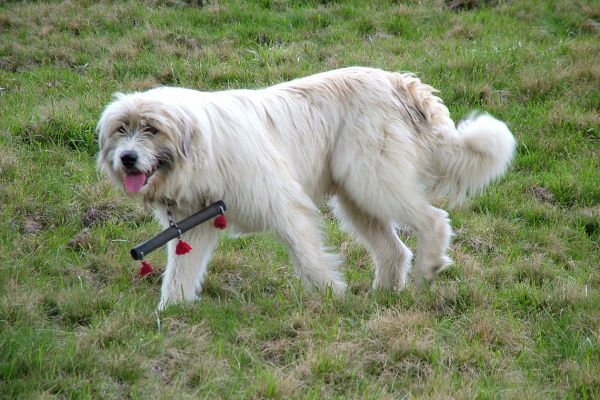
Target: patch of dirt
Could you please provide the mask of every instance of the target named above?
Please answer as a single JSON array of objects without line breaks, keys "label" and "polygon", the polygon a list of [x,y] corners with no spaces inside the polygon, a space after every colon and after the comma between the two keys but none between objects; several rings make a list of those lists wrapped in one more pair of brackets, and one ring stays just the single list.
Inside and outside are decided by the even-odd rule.
[{"label": "patch of dirt", "polygon": [[74,237],[67,243],[67,247],[72,249],[88,247],[86,246],[89,245],[90,241],[89,234],[89,230],[88,228],[84,228],[81,232]]},{"label": "patch of dirt", "polygon": [[554,204],[556,202],[554,194],[547,188],[546,187],[538,186],[534,186],[527,190],[537,199],[537,200],[541,202]]},{"label": "patch of dirt", "polygon": [[453,28],[446,32],[445,36],[449,38],[457,38],[471,40],[475,38],[476,34],[476,30],[472,27],[466,27],[460,24],[453,26]]},{"label": "patch of dirt", "polygon": [[485,240],[479,237],[475,236],[474,237],[470,237],[465,240],[466,245],[472,250],[477,252],[490,253],[494,248],[492,244]]},{"label": "patch of dirt", "polygon": [[231,291],[233,293],[237,293],[237,292],[242,285],[244,280],[243,279],[240,273],[230,273],[226,275],[225,280],[227,287],[227,289]]},{"label": "patch of dirt", "polygon": [[177,369],[178,359],[184,359],[188,358],[181,354],[180,350],[174,349],[170,349],[164,353],[163,357],[153,360],[148,367],[149,370],[160,377],[163,382],[168,385],[172,382],[173,377]]},{"label": "patch of dirt", "polygon": [[169,333],[174,334],[188,328],[190,326],[187,321],[174,317],[166,317],[162,322],[163,328],[164,326]]},{"label": "patch of dirt", "polygon": [[588,19],[582,23],[581,28],[583,31],[592,33],[596,33],[600,31],[600,23],[591,18],[589,19]]},{"label": "patch of dirt", "polygon": [[488,238],[484,236],[475,235],[466,228],[459,228],[454,233],[454,242],[458,244],[462,244],[469,248],[471,251],[485,253],[491,253],[494,249],[492,241]]},{"label": "patch of dirt", "polygon": [[42,225],[36,218],[30,217],[25,217],[25,221],[24,221],[22,229],[23,233],[32,234],[34,234],[39,233],[42,229]]},{"label": "patch of dirt", "polygon": [[203,46],[198,40],[191,36],[187,35],[178,35],[174,37],[173,41],[181,45],[182,45],[191,50],[196,49],[202,49]]},{"label": "patch of dirt", "polygon": [[453,11],[466,11],[484,7],[487,6],[493,6],[497,5],[497,1],[493,0],[443,0],[448,8]]},{"label": "patch of dirt", "polygon": [[16,72],[18,69],[18,65],[15,61],[10,58],[7,57],[5,58],[0,59],[0,69],[3,70],[10,72]]},{"label": "patch of dirt", "polygon": [[506,90],[497,90],[493,88],[486,84],[481,89],[479,95],[480,99],[489,105],[497,105],[506,104],[512,95],[510,91]]},{"label": "patch of dirt", "polygon": [[99,208],[93,206],[86,209],[82,218],[82,223],[84,227],[89,227],[102,222],[109,219],[113,216],[111,210]]},{"label": "patch of dirt", "polygon": [[153,6],[174,7],[197,7],[201,8],[209,4],[211,0],[154,0],[149,3]]}]

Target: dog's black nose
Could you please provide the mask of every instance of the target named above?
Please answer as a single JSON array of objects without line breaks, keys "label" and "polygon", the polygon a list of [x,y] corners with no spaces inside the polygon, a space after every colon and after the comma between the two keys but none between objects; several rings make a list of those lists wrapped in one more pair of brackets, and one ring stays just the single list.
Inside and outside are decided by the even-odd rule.
[{"label": "dog's black nose", "polygon": [[126,151],[121,154],[121,161],[123,165],[127,168],[133,168],[138,160],[138,156],[136,152],[134,151]]}]

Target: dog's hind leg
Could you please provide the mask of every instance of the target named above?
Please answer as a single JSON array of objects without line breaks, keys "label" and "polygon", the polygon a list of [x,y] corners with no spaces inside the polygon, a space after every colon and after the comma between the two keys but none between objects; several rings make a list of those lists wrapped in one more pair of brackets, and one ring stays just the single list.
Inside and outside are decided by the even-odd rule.
[{"label": "dog's hind leg", "polygon": [[338,268],[341,261],[337,255],[327,253],[323,244],[319,228],[320,218],[317,209],[305,193],[299,193],[287,202],[281,202],[277,218],[274,219],[272,227],[278,237],[286,244],[298,275],[305,284],[323,290],[330,287],[335,295],[341,296],[345,293],[346,285],[343,277]]},{"label": "dog's hind leg", "polygon": [[[380,221],[392,221],[408,225],[415,231],[417,238],[417,246],[415,268],[415,280],[418,284],[424,280],[432,280],[438,272],[451,263],[451,259],[446,255],[450,242],[452,231],[445,211],[431,206],[421,191],[418,185],[410,185],[416,180],[409,175],[401,176],[385,181],[374,174],[370,176],[362,176],[360,180],[349,181],[342,187],[362,187],[361,191],[345,192],[352,193],[352,198],[357,207],[368,215],[377,215]],[[397,185],[392,182],[403,182],[403,185]],[[381,226],[378,231],[384,231]],[[391,229],[387,225],[384,229]],[[364,229],[368,235],[368,228]]]},{"label": "dog's hind leg", "polygon": [[162,279],[161,295],[161,299],[158,309],[164,309],[167,305],[182,302],[190,302],[198,299],[197,292],[200,288],[205,276],[208,264],[213,250],[217,242],[218,236],[217,230],[210,224],[203,224],[185,233],[181,238],[191,245],[192,249],[189,253],[181,255],[177,255],[175,251],[177,240],[173,240],[168,243],[168,263]]},{"label": "dog's hind leg", "polygon": [[429,281],[433,279],[437,273],[453,262],[447,255],[447,250],[449,246],[452,235],[452,230],[448,219],[448,215],[446,211],[432,206],[423,200],[417,203],[413,202],[410,207],[404,208],[413,210],[399,215],[399,222],[406,223],[416,232],[417,240],[417,254],[415,266],[415,281],[418,285],[424,281]]},{"label": "dog's hind leg", "polygon": [[395,231],[394,224],[390,221],[385,221],[380,218],[374,217],[360,209],[351,199],[342,192],[338,192],[336,196],[335,207],[336,214],[344,225],[362,241],[367,245],[372,255],[375,265],[375,277],[372,288],[385,288],[395,290],[402,290],[406,283],[406,278],[410,268],[413,254],[399,238]]},{"label": "dog's hind leg", "polygon": [[417,189],[405,187],[402,191],[396,191],[388,197],[395,200],[383,206],[390,213],[389,217],[398,223],[406,224],[415,231],[417,238],[417,245],[414,280],[417,284],[432,280],[439,271],[452,263],[451,259],[446,255],[452,235],[452,231],[448,219],[448,214],[443,210],[432,206],[423,196],[419,194]]}]

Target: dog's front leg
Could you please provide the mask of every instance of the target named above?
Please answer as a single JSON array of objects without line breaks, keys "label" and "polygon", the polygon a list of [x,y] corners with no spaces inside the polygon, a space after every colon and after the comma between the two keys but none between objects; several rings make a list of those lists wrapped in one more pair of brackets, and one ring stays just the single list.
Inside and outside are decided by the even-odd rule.
[{"label": "dog's front leg", "polygon": [[185,233],[182,238],[191,245],[192,249],[188,254],[178,255],[175,252],[177,240],[173,240],[168,243],[168,261],[166,269],[163,275],[161,291],[161,300],[158,307],[160,311],[168,305],[180,302],[190,302],[198,299],[197,292],[200,288],[205,276],[208,263],[218,239],[218,231],[214,228],[212,224],[208,223],[199,226]]}]

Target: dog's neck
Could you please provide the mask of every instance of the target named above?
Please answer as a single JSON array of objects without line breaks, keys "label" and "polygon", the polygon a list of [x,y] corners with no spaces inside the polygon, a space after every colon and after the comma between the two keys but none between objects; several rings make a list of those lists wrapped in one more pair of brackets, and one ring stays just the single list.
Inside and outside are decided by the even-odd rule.
[{"label": "dog's neck", "polygon": [[183,218],[198,211],[199,208],[206,207],[215,202],[207,197],[196,198],[198,199],[194,201],[184,201],[163,197],[158,198],[144,199],[144,204],[146,208],[157,210],[162,210],[166,215],[170,214],[175,218]]}]

